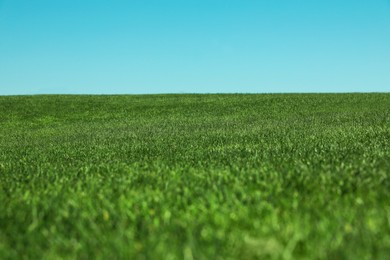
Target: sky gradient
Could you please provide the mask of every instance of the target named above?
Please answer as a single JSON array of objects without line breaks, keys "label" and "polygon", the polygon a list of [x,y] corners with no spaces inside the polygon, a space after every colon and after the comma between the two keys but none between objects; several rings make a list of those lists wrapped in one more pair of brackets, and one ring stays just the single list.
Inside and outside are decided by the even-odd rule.
[{"label": "sky gradient", "polygon": [[0,95],[25,94],[114,94],[167,93],[238,93],[301,92],[390,92],[390,2],[386,0],[182,0],[31,0],[0,0]]}]

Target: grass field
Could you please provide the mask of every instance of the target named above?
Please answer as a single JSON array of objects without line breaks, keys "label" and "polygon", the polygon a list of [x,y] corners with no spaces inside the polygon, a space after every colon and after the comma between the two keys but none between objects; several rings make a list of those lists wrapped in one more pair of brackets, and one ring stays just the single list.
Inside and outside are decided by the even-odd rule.
[{"label": "grass field", "polygon": [[390,94],[301,94],[217,95],[76,96],[0,96],[0,258],[83,258],[186,259],[390,259]]}]

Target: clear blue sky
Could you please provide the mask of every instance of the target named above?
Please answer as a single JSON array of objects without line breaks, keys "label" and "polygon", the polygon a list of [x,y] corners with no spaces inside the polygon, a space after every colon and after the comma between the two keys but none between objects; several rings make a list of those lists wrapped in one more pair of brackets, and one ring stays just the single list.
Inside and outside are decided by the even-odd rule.
[{"label": "clear blue sky", "polygon": [[183,0],[0,0],[0,95],[14,94],[63,93],[156,93],[263,92],[364,92],[369,91],[390,92],[390,0]]}]

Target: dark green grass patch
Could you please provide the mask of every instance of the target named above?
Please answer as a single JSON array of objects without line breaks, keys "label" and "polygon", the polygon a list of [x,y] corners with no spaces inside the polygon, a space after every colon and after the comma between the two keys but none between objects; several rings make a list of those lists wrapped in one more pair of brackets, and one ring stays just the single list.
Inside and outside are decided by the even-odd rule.
[{"label": "dark green grass patch", "polygon": [[157,95],[135,96],[30,96],[0,97],[0,258],[115,258],[162,259],[390,259],[390,94],[266,94],[260,95]]}]

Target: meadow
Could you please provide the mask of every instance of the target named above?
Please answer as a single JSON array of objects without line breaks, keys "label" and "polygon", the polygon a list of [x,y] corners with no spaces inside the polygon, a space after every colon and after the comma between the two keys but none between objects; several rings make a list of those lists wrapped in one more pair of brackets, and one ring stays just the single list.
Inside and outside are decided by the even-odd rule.
[{"label": "meadow", "polygon": [[0,259],[88,259],[336,259],[390,259],[390,93],[366,94],[236,94],[104,95],[100,96],[76,95],[0,96]]}]

